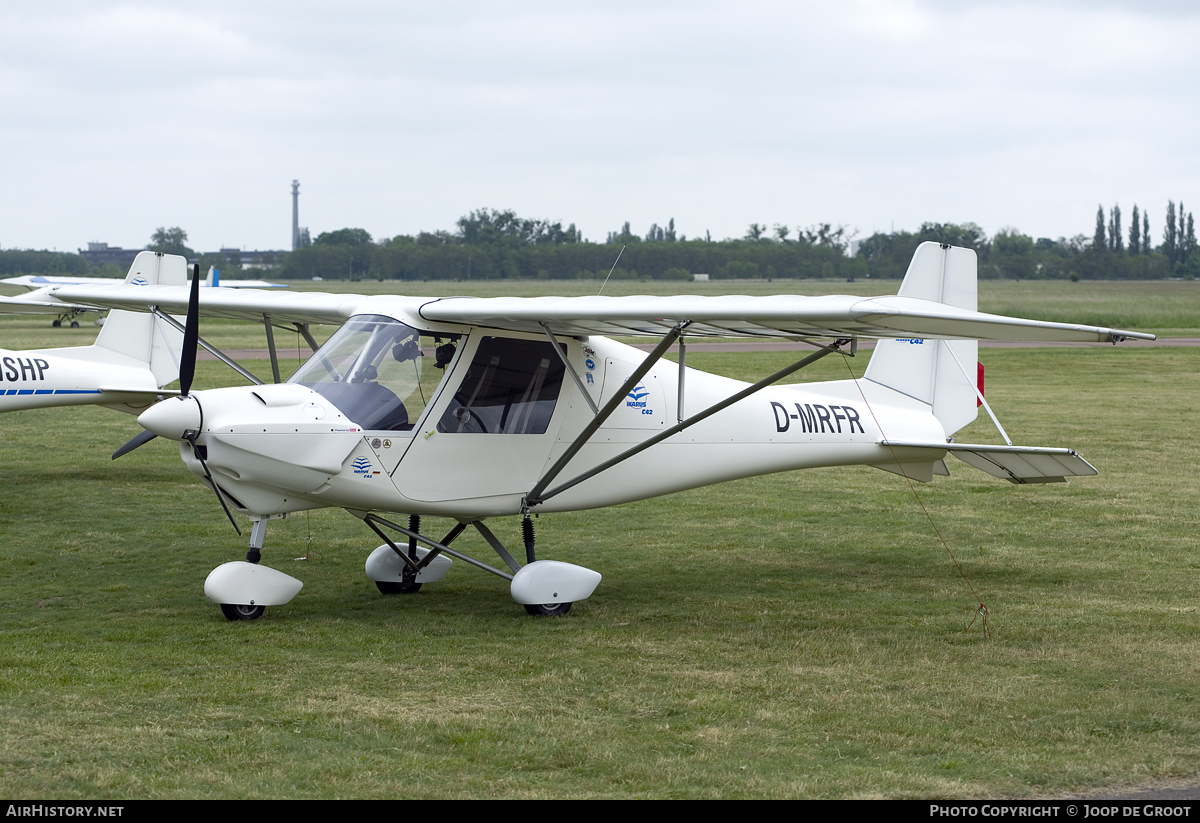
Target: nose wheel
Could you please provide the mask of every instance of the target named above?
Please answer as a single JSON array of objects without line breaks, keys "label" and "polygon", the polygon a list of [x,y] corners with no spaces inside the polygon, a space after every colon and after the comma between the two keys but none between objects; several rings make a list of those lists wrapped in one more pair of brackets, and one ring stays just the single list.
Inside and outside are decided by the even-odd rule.
[{"label": "nose wheel", "polygon": [[265,606],[259,606],[239,604],[231,604],[223,603],[219,605],[223,614],[229,621],[248,620],[255,620],[260,618],[265,612]]},{"label": "nose wheel", "polygon": [[256,620],[262,617],[267,606],[285,605],[304,587],[302,582],[282,572],[260,564],[243,561],[225,563],[212,571],[205,582],[204,591],[207,598],[218,605],[225,618],[230,621]]},{"label": "nose wheel", "polygon": [[377,587],[380,592],[386,595],[398,595],[415,594],[421,589],[422,583],[413,582],[375,581]]},{"label": "nose wheel", "polygon": [[523,604],[527,614],[535,616],[554,616],[558,617],[566,615],[571,610],[572,602],[564,602],[566,603],[548,604]]}]

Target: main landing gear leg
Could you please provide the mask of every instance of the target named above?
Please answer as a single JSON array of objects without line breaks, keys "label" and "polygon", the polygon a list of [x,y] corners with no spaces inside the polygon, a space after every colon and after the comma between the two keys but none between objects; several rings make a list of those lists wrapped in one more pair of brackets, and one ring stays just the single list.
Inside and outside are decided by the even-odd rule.
[{"label": "main landing gear leg", "polygon": [[[400,581],[376,580],[376,586],[381,593],[389,595],[396,594],[416,594],[420,589],[423,583],[417,582],[417,565],[421,559],[418,553],[417,541],[415,537],[410,534],[407,546],[407,558],[408,562],[404,564]],[[409,515],[409,530],[413,533],[420,533],[420,515]]]},{"label": "main landing gear leg", "polygon": [[527,512],[522,520],[522,536],[526,551],[526,566],[520,567],[495,536],[481,521],[472,524],[514,572],[510,584],[510,591],[514,599],[523,605],[527,613],[534,616],[564,616],[569,612],[574,602],[590,597],[602,578],[599,573],[577,565],[555,561],[536,561],[534,524]]},{"label": "main landing gear leg", "polygon": [[[424,584],[440,581],[453,564],[448,555],[459,556],[447,547],[466,528],[458,523],[439,543],[420,534],[420,515],[410,515],[407,529],[365,512],[350,512],[359,517],[385,542],[371,553],[366,562],[366,572],[382,594],[416,594]],[[407,544],[398,544],[383,531],[381,526],[395,530],[407,537]],[[417,545],[419,541],[430,545],[430,550]]]},{"label": "main landing gear leg", "polygon": [[253,517],[249,550],[244,561],[226,563],[211,572],[205,583],[205,594],[212,601],[218,603],[224,616],[230,621],[260,619],[268,605],[283,605],[290,601],[302,588],[302,582],[280,571],[260,565],[261,551],[265,541],[267,523],[271,516]]},{"label": "main landing gear leg", "polygon": [[[524,606],[529,614],[561,616],[568,612],[575,601],[586,599],[593,593],[601,578],[599,573],[573,564],[554,561],[537,561],[534,548],[534,532],[532,520],[526,516],[522,526],[527,562],[523,567],[481,520],[457,524],[440,543],[418,532],[419,520],[410,516],[408,529],[369,512],[349,509],[350,513],[362,520],[386,542],[367,559],[366,572],[386,594],[395,591],[383,585],[402,586],[409,566],[416,576],[413,583],[435,582],[449,569],[450,556],[509,581],[513,598]],[[466,525],[473,526],[495,551],[512,573],[493,567],[449,547],[449,543],[465,529]],[[408,547],[400,546],[384,532],[384,527],[409,538]],[[417,541],[431,547],[418,549],[414,545]],[[418,560],[412,557],[415,550]]]}]

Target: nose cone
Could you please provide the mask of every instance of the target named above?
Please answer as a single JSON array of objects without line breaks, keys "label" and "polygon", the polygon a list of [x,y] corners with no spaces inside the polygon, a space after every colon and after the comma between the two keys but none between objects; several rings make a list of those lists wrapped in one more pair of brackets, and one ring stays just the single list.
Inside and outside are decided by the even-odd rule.
[{"label": "nose cone", "polygon": [[188,431],[199,431],[202,420],[202,412],[198,401],[194,395],[169,398],[151,407],[139,416],[138,421],[143,428],[161,437],[179,441],[184,439],[184,433]]}]

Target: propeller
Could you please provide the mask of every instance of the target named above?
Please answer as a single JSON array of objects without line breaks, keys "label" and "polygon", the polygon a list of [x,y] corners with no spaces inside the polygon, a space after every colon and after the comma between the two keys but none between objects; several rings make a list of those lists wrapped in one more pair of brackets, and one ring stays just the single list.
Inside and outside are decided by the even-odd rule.
[{"label": "propeller", "polygon": [[182,348],[182,360],[179,371],[179,378],[182,397],[187,397],[194,378],[198,341],[200,270],[199,264],[193,264],[193,275],[186,319]]},{"label": "propeller", "polygon": [[147,442],[157,437],[157,435],[147,430],[144,430],[134,437],[112,454],[112,459],[114,460],[135,449]]},{"label": "propeller", "polygon": [[[193,264],[192,281],[185,324],[179,372],[180,392],[178,400],[184,401],[188,398],[194,378],[198,344],[200,273],[199,264]],[[223,492],[212,476],[204,456],[204,449],[196,444],[199,426],[183,431],[183,438],[191,444],[193,453],[204,469],[207,480],[214,490],[223,509],[238,534],[242,532],[227,503]],[[112,454],[114,460],[155,438],[157,434],[145,429]],[[189,418],[193,412],[189,411],[172,417]],[[197,419],[202,419],[197,409],[194,413]]]}]

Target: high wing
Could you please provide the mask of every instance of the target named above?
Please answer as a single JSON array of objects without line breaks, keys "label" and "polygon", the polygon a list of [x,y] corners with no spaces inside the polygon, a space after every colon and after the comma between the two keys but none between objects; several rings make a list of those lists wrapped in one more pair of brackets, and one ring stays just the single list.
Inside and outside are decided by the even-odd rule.
[{"label": "high wing", "polygon": [[[1099,327],[1023,319],[977,312],[922,298],[898,296],[864,297],[841,295],[811,297],[791,295],[764,297],[649,296],[603,297],[474,298],[462,297],[436,299],[321,293],[277,293],[247,289],[232,293],[213,289],[199,296],[202,316],[260,321],[266,316],[275,322],[341,324],[354,314],[403,312],[430,322],[539,333],[546,329],[560,335],[663,335],[679,323],[687,323],[688,336],[757,337],[824,337],[960,339],[1027,341],[1116,342],[1123,339],[1155,339],[1153,334]],[[174,314],[187,311],[186,287],[60,287],[53,296],[75,304],[140,311],[155,307]]]},{"label": "high wing", "polygon": [[1080,325],[1027,320],[972,311],[921,298],[890,296],[868,298],[840,295],[813,297],[783,295],[766,297],[726,296],[526,298],[448,298],[422,305],[419,315],[426,320],[540,333],[543,326],[555,333],[567,335],[662,335],[679,323],[687,323],[688,336],[757,336],[961,339],[1039,341],[1115,342],[1123,338],[1154,339],[1151,334]]},{"label": "high wing", "polygon": [[[1154,335],[1108,328],[1022,319],[977,312],[977,263],[974,251],[927,242],[919,245],[897,295],[876,297],[779,295],[766,297],[734,296],[672,296],[492,298],[453,297],[438,299],[310,293],[282,294],[253,290],[228,293],[212,288],[200,295],[199,311],[206,316],[258,321],[341,324],[355,314],[380,313],[433,323],[487,327],[501,330],[567,335],[664,335],[685,326],[687,336],[981,340],[1067,342],[1117,342],[1125,338],[1154,339]],[[57,299],[106,308],[183,313],[188,307],[187,289],[176,287],[122,287],[95,288],[64,286],[52,292]]]}]

